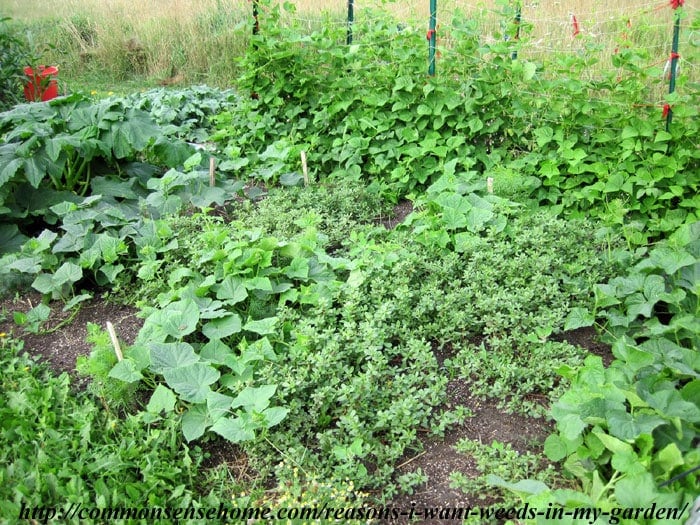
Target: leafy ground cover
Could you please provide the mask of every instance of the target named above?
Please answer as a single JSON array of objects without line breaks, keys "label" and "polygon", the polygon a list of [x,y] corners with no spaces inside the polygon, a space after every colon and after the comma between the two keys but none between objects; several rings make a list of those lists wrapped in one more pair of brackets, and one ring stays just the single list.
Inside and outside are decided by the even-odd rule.
[{"label": "leafy ground cover", "polygon": [[[255,73],[241,77],[237,94],[202,87],[99,99],[77,94],[44,104],[20,105],[0,115],[0,271],[4,299],[0,328],[8,398],[2,400],[3,480],[42,479],[30,501],[30,484],[2,483],[4,512],[13,513],[24,502],[134,503],[150,484],[153,505],[385,505],[460,505],[492,503],[599,507],[687,506],[697,493],[700,363],[697,358],[700,239],[698,208],[697,90],[681,82],[674,98],[674,126],[668,129],[645,105],[655,71],[637,67],[641,56],[632,48],[615,58],[615,76],[573,80],[569,72],[585,70],[587,56],[557,55],[545,64],[511,58],[517,42],[480,43],[471,24],[457,17],[451,30],[460,36],[448,76],[426,80],[412,38],[387,21],[365,29],[376,36],[391,34],[391,44],[363,55],[337,45],[341,31],[325,27],[302,39],[289,25],[260,38],[244,60]],[[83,390],[70,390],[68,375],[53,378],[21,354],[22,349],[45,356],[57,371],[78,369]],[[104,467],[131,487],[118,495],[102,477],[59,467],[69,461]],[[34,462],[36,443],[20,437],[40,433],[47,458]],[[397,70],[367,68],[378,60],[397,64]],[[62,434],[73,436],[73,447],[57,447]],[[102,321],[116,326],[117,342]]]}]

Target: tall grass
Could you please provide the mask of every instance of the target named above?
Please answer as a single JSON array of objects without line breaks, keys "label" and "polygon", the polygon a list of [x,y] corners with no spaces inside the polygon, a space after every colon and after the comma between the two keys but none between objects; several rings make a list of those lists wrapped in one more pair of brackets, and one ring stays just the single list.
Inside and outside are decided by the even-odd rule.
[{"label": "tall grass", "polygon": [[[62,0],[2,0],[0,15],[10,16],[29,28],[37,41],[45,40],[57,47],[45,59],[62,64],[63,75],[69,77],[90,73],[121,79],[136,77],[167,83],[179,81],[190,83],[201,82],[222,87],[231,85],[238,74],[234,59],[247,51],[252,23],[251,3],[246,0]],[[523,34],[528,44],[520,51],[527,57],[542,58],[556,51],[596,52],[600,68],[610,66],[609,56],[619,47],[629,44],[646,50],[650,61],[664,62],[670,51],[673,14],[668,2],[653,0],[627,0],[623,3],[598,0],[535,0],[522,3]],[[454,14],[459,12],[479,23],[485,41],[502,38],[502,32],[512,13],[504,15],[508,2],[498,1],[438,0],[438,34],[441,45],[450,46],[449,25]],[[357,18],[378,16],[378,11],[364,8],[376,8],[389,12],[397,21],[419,32],[427,29],[429,0],[354,0]],[[290,22],[310,29],[323,20],[344,25],[347,0],[291,0],[297,11],[288,15]],[[700,0],[686,0],[685,11],[697,15]],[[582,33],[577,39],[573,37],[572,14],[576,17]],[[681,47],[697,36],[685,30]],[[697,64],[687,64],[691,73],[696,74]]]},{"label": "tall grass", "polygon": [[247,46],[247,34],[242,30],[248,20],[239,0],[105,0],[98,2],[87,0],[12,0],[4,8],[0,5],[0,14],[11,16],[18,22],[26,26],[34,41],[51,43],[56,48],[46,53],[45,60],[61,63],[62,74],[69,77],[93,72],[117,79],[136,77],[169,83],[177,81],[204,82],[222,87],[230,84],[237,74],[233,58],[242,54]]}]

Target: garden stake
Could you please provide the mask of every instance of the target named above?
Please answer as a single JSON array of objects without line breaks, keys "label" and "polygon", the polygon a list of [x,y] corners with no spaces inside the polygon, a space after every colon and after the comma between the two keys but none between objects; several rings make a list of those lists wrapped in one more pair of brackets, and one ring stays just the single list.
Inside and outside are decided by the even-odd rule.
[{"label": "garden stake", "polygon": [[118,339],[117,338],[116,332],[113,325],[109,320],[106,323],[107,330],[114,348],[115,353],[118,361],[123,361],[123,356]]},{"label": "garden stake", "polygon": [[430,10],[429,29],[427,33],[427,38],[429,42],[429,68],[428,72],[430,76],[435,76],[435,63],[436,41],[436,20],[437,16],[436,12],[437,8],[437,0],[430,0]]},{"label": "garden stake", "polygon": [[[258,44],[255,37],[259,34],[259,9],[258,0],[252,0],[253,18],[252,37],[252,47],[253,53],[257,54]],[[257,100],[259,96],[257,92],[254,89],[251,95],[252,100]],[[257,71],[254,75],[254,85],[257,86],[258,82]]]},{"label": "garden stake", "polygon": [[210,157],[209,172],[209,178],[210,186],[213,187],[215,186],[215,159],[214,157]]},{"label": "garden stake", "polygon": [[304,185],[307,186],[309,185],[308,169],[306,155],[305,151],[301,151],[301,157],[302,169],[304,180]]}]

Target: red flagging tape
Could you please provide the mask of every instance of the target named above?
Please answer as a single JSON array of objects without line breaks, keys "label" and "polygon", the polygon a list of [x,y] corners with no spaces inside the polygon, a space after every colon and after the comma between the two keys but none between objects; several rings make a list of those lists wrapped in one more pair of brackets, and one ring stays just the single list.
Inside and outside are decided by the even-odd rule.
[{"label": "red flagging tape", "polygon": [[436,30],[435,29],[431,29],[427,31],[426,38],[427,40],[431,40],[434,35],[436,34]]},{"label": "red flagging tape", "polygon": [[573,29],[573,35],[571,36],[576,37],[579,33],[580,35],[580,29],[579,24],[575,15],[571,13],[571,18]]},{"label": "red flagging tape", "polygon": [[670,104],[665,104],[663,107],[663,109],[662,114],[663,118],[667,118],[671,108]]},{"label": "red flagging tape", "polygon": [[674,10],[678,8],[683,6],[685,0],[671,0],[670,3],[671,6]]}]

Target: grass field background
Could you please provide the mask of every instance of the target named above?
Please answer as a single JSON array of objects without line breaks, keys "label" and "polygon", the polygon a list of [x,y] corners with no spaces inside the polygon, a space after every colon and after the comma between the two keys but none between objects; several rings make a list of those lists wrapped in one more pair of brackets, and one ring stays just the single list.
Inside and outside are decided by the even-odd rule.
[{"label": "grass field background", "polygon": [[[138,83],[193,83],[202,82],[221,87],[232,85],[238,73],[233,58],[247,51],[253,9],[249,0],[74,0],[0,0],[0,14],[11,18],[31,34],[39,49],[45,42],[55,46],[45,54],[45,60],[60,64],[64,79],[88,77],[97,81],[128,82],[136,78]],[[663,63],[670,53],[673,19],[673,11],[667,1],[631,0],[616,3],[599,0],[582,0],[570,1],[537,0],[523,3],[522,20],[526,24],[528,41],[523,53],[539,58],[554,52],[581,49],[585,41],[600,43],[601,68],[610,62],[604,59],[625,39],[646,50],[653,62]],[[484,41],[499,37],[499,31],[507,21],[503,14],[504,2],[471,2],[464,0],[438,0],[438,33],[441,45],[449,45],[449,23],[458,11],[477,21],[483,29]],[[421,33],[427,31],[429,0],[388,1],[384,2],[357,0],[354,5],[358,24],[365,17],[379,16],[380,11],[389,12],[396,20]],[[293,0],[297,12],[285,14],[290,22],[310,29],[325,22],[345,26],[347,2],[343,0]],[[699,32],[690,28],[692,20],[698,17],[700,0],[685,0],[681,56],[691,43],[700,41]],[[685,73],[697,77],[697,64],[681,58]],[[573,38],[574,26],[572,16],[576,17],[582,38]]]}]

